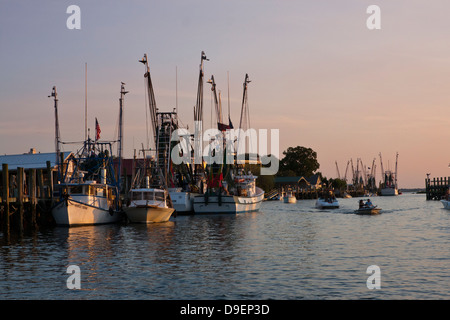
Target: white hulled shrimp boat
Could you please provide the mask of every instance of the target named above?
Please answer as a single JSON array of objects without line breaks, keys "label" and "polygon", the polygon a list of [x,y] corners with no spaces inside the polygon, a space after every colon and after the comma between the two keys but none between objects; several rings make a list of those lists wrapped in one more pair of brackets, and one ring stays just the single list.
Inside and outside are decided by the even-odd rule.
[{"label": "white hulled shrimp boat", "polygon": [[[58,121],[56,88],[54,86],[52,96],[55,101],[55,114],[56,140],[58,171],[58,183],[55,187],[54,202],[52,209],[52,214],[57,225],[70,226],[92,225],[114,223],[119,222],[123,217],[119,201],[120,187],[120,180],[116,180],[112,151],[112,142],[101,142],[97,140],[100,138],[98,130],[95,141],[89,138],[83,142],[83,147],[64,164],[60,164],[59,153],[59,125]],[[122,116],[122,109],[123,97],[126,93],[122,82],[120,104],[120,119]],[[119,143],[121,143],[121,128],[119,128]],[[119,160],[119,171],[121,166]]]},{"label": "white hulled shrimp boat", "polygon": [[222,186],[215,190],[211,187],[204,195],[194,197],[194,201],[193,205],[195,214],[214,213],[227,213],[232,214],[259,211],[259,210],[264,199],[264,191],[260,188],[256,186],[256,179],[258,178],[250,173],[246,175],[242,174],[235,176],[235,186],[231,192],[228,191],[226,184],[222,181]]}]

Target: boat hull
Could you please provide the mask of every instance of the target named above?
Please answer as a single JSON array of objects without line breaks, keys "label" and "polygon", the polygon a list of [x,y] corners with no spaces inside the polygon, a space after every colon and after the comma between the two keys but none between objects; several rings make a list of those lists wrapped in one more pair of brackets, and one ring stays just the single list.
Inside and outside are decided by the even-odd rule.
[{"label": "boat hull", "polygon": [[52,210],[52,214],[57,225],[64,226],[72,226],[91,225],[115,223],[120,221],[121,217],[120,212],[105,209],[88,205],[83,203],[69,199],[59,202]]},{"label": "boat hull", "polygon": [[137,223],[154,223],[165,222],[169,220],[172,214],[176,210],[173,208],[166,208],[151,206],[138,206],[134,207],[129,207],[124,210],[130,222]]},{"label": "boat hull", "polygon": [[398,189],[394,188],[385,188],[381,189],[381,196],[398,196]]},{"label": "boat hull", "polygon": [[283,199],[284,203],[296,203],[297,201],[296,197],[292,196],[288,197],[290,196],[285,196]]},{"label": "boat hull", "polygon": [[222,195],[221,197],[214,195],[206,197],[203,195],[194,197],[193,207],[195,214],[208,214],[212,213],[225,214],[233,214],[249,212],[259,211],[264,198],[264,191],[260,190],[258,187],[259,191],[255,196],[251,197],[234,196]]},{"label": "boat hull", "polygon": [[195,193],[179,191],[169,191],[170,197],[173,207],[178,214],[186,214],[193,213],[193,201],[195,196],[199,196],[200,194],[199,193]]},{"label": "boat hull", "polygon": [[376,215],[380,213],[381,209],[379,208],[363,208],[356,210],[355,213],[361,215]]},{"label": "boat hull", "polygon": [[443,203],[444,209],[450,210],[450,200],[441,200],[442,205]]},{"label": "boat hull", "polygon": [[316,203],[316,208],[321,209],[335,209],[339,208],[339,203],[337,200],[332,202],[323,201],[319,200],[317,200]]}]

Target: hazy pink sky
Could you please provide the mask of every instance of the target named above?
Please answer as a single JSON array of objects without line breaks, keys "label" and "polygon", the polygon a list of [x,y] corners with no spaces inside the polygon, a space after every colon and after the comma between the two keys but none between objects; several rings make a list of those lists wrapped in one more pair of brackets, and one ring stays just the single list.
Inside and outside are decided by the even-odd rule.
[{"label": "hazy pink sky", "polygon": [[[178,72],[178,107],[181,121],[192,127],[201,50],[205,51],[210,61],[205,63],[205,79],[213,74],[226,106],[227,72],[230,76],[231,116],[234,124],[238,124],[244,76],[247,72],[252,81],[249,86],[249,101],[252,128],[280,129],[280,151],[299,145],[312,148],[317,152],[321,172],[328,177],[336,177],[336,160],[343,175],[348,160],[360,158],[369,167],[375,157],[379,182],[381,172],[378,153],[382,152],[384,168],[394,167],[395,153],[399,153],[399,188],[423,187],[427,172],[433,177],[450,176],[450,110],[450,19],[450,2],[446,1],[380,1],[345,0],[337,1],[113,1],[7,1],[0,2],[0,154],[25,153],[32,147],[43,153],[54,151],[53,101],[47,97],[55,84],[58,90],[61,137],[63,141],[82,140],[84,135],[84,68],[88,63],[88,121],[92,132],[96,116],[99,121],[104,139],[114,139],[118,115],[120,82],[124,81],[129,92],[125,99],[125,156],[130,157],[146,140],[144,66],[137,61],[148,53],[157,103],[160,110],[172,110],[176,102],[175,77]],[[381,9],[381,30],[368,30],[366,7],[376,3]],[[74,3],[81,8],[81,30],[68,30],[66,8]],[[208,124],[211,103],[209,85],[205,82],[204,119]]]}]

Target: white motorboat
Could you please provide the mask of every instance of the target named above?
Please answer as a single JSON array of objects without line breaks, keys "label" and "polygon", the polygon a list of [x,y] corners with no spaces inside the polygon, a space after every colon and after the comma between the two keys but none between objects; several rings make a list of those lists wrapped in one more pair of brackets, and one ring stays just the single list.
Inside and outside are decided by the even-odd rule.
[{"label": "white motorboat", "polygon": [[285,203],[296,203],[297,201],[296,197],[295,196],[292,191],[288,191],[283,197],[284,204]]},{"label": "white motorboat", "polygon": [[232,214],[258,211],[264,199],[264,190],[256,186],[256,181],[257,177],[251,174],[246,175],[239,175],[235,177],[235,186],[231,193],[226,188],[217,190],[217,191],[209,189],[205,194],[194,197],[193,205],[195,214],[214,213],[227,213]]},{"label": "white motorboat", "polygon": [[130,190],[130,203],[124,209],[124,211],[130,221],[136,223],[150,223],[165,222],[169,220],[175,209],[170,206],[168,202],[170,201],[166,190],[161,189],[149,188],[139,188]]},{"label": "white motorboat", "polygon": [[445,199],[441,200],[441,202],[443,205],[445,209],[450,210],[450,200],[446,200]]},{"label": "white motorboat", "polygon": [[332,197],[328,197],[330,198],[318,198],[315,205],[317,209],[334,209],[339,208],[339,202],[336,198]]}]

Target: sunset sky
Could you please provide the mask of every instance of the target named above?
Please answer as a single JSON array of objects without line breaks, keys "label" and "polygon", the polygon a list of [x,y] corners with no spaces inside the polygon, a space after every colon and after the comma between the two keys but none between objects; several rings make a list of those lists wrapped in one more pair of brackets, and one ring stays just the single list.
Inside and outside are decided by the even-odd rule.
[{"label": "sunset sky", "polygon": [[[125,98],[125,156],[129,157],[146,142],[146,103],[143,65],[137,61],[148,54],[157,105],[161,111],[171,111],[177,104],[181,123],[192,128],[201,50],[211,60],[205,62],[205,81],[213,75],[225,106],[227,102],[227,73],[229,73],[231,116],[234,125],[239,122],[244,77],[247,72],[251,80],[248,95],[252,127],[256,129],[280,129],[280,154],[289,147],[308,146],[317,152],[321,172],[328,177],[336,177],[336,160],[343,176],[348,160],[360,158],[369,168],[376,157],[377,181],[381,180],[379,154],[382,153],[384,167],[394,169],[396,152],[399,152],[398,175],[400,188],[423,187],[427,172],[433,177],[450,176],[450,25],[448,0],[420,1],[416,0],[382,1],[345,0],[225,1],[22,1],[0,0],[0,154],[19,154],[34,148],[41,152],[54,152],[54,112],[52,100],[48,98],[53,86],[58,87],[60,134],[63,141],[80,141],[84,138],[85,63],[88,67],[88,123],[93,137],[96,116],[101,127],[101,139],[114,139],[118,117],[120,83],[124,81],[129,92]],[[368,5],[377,4],[381,10],[381,30],[369,30],[366,25]],[[67,8],[77,4],[81,11],[81,30],[67,29]],[[210,85],[204,82],[204,121],[209,127],[211,116]],[[64,151],[74,151],[66,145]]]}]

